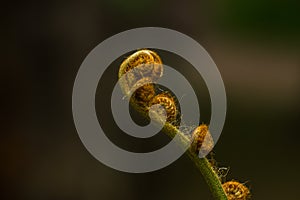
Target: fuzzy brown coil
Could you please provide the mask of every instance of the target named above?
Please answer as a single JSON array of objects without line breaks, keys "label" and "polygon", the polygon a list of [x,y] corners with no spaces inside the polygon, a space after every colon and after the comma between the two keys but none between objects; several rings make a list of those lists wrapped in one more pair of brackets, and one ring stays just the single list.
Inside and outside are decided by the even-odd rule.
[{"label": "fuzzy brown coil", "polygon": [[[121,83],[123,91],[126,95],[130,95],[134,91],[130,100],[130,103],[136,105],[138,110],[145,113],[149,111],[149,109],[152,105],[159,104],[165,108],[166,113],[167,117],[166,121],[172,123],[176,121],[179,113],[179,107],[176,102],[172,94],[168,92],[158,93],[156,92],[155,85],[151,82],[154,82],[162,76],[163,72],[163,67],[161,59],[154,51],[143,49],[145,50],[140,50],[134,53],[125,59],[122,63],[119,70],[119,78],[125,75],[125,80]],[[136,71],[134,70],[129,73],[128,72],[133,69],[139,69]],[[161,114],[159,109],[157,115]]]},{"label": "fuzzy brown coil", "polygon": [[236,181],[228,181],[230,182],[226,182],[222,185],[225,192],[227,196],[228,200],[248,200],[250,197],[250,192],[248,188],[243,184]]},{"label": "fuzzy brown coil", "polygon": [[[161,104],[159,105],[163,106],[166,112],[166,121],[175,125],[176,125],[178,120],[177,117],[179,113],[178,106],[177,104],[176,106],[176,102],[173,97],[169,92],[165,92],[157,95],[151,100],[150,105]],[[162,113],[157,113],[160,114]]]},{"label": "fuzzy brown coil", "polygon": [[[120,66],[118,75],[120,79],[124,74],[125,77],[121,84],[123,91],[126,95],[130,95],[133,90],[144,87],[143,84],[147,78],[151,82],[155,81],[161,77],[163,73],[163,67],[162,62],[159,56],[155,52],[148,50],[139,50],[128,57],[124,60]],[[141,93],[144,91],[149,89],[149,86],[145,86],[146,88],[140,90],[135,93]],[[131,70],[135,68],[137,70]],[[154,91],[154,87],[152,85],[153,89]],[[126,73],[129,72],[131,73]]]},{"label": "fuzzy brown coil", "polygon": [[197,154],[201,153],[199,154],[205,155],[209,153],[212,149],[214,145],[214,142],[212,137],[208,129],[208,126],[204,124],[202,124],[195,129],[192,134],[192,142],[191,149]]}]

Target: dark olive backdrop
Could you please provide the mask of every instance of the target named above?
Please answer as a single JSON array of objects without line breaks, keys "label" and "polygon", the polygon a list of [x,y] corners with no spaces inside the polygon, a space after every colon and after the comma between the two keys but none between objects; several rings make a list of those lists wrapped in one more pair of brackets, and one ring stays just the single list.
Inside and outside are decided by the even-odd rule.
[{"label": "dark olive backdrop", "polygon": [[[86,199],[90,200],[109,199],[212,199],[202,177],[187,157],[183,156],[170,166],[155,172],[144,174],[130,174],[116,171],[103,165],[92,157],[83,146],[77,134],[72,120],[71,99],[73,82],[82,61],[93,48],[108,37],[128,29],[146,26],[156,26],[174,29],[193,37],[207,50],[216,63],[222,75],[226,89],[228,101],[228,110],[226,122],[222,135],[214,149],[219,166],[231,167],[226,180],[235,179],[246,183],[251,189],[255,200],[274,199],[298,199],[299,163],[300,75],[300,3],[291,0],[283,1],[260,0],[244,1],[233,0],[225,1],[182,1],[134,0],[130,1],[116,0],[107,1],[93,0],[81,1],[25,1],[2,4],[1,19],[2,56],[1,75],[1,135],[0,146],[1,162],[0,167],[1,199]],[[123,58],[122,56],[109,67],[98,88],[96,99],[96,105],[100,123],[104,125],[111,140],[124,148],[140,151],[158,148],[169,141],[163,134],[145,141],[135,140],[125,135],[115,126],[108,109],[109,96],[112,85],[117,79],[116,75],[118,64]],[[191,81],[201,100],[201,122],[209,122],[210,111],[207,90],[200,76],[192,76],[193,70],[177,57],[166,52],[160,52],[165,63],[180,69]]]}]

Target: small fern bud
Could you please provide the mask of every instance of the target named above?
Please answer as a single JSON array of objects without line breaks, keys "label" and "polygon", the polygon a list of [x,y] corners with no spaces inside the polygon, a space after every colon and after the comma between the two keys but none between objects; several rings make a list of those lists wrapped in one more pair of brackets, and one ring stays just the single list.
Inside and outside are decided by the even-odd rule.
[{"label": "small fern bud", "polygon": [[236,181],[227,181],[229,182],[225,182],[222,186],[225,192],[228,199],[229,200],[248,200],[250,197],[250,192],[248,188],[243,184]]},{"label": "small fern bud", "polygon": [[191,149],[194,153],[203,155],[207,155],[212,149],[214,145],[214,142],[212,137],[208,129],[208,126],[204,124],[202,124],[195,129],[192,134],[192,140]]}]

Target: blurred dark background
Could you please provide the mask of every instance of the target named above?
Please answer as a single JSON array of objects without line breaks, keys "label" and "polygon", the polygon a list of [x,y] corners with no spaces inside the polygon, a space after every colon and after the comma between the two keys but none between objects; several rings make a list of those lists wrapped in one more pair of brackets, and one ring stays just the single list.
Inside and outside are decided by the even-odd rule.
[{"label": "blurred dark background", "polygon": [[[78,1],[26,1],[1,3],[1,39],[2,43],[1,92],[2,105],[1,109],[0,172],[1,185],[0,199],[7,199],[129,199],[212,199],[208,189],[201,175],[185,155],[171,165],[158,171],[144,174],[130,174],[117,171],[103,165],[91,156],[80,141],[73,123],[71,105],[72,88],[77,71],[85,57],[94,47],[107,38],[115,34],[128,29],[147,26],[155,26],[169,28],[185,33],[199,42],[209,53],[217,65],[223,78],[228,98],[228,111],[224,130],[214,150],[216,159],[220,166],[231,168],[226,180],[234,179],[245,183],[251,188],[253,199],[299,199],[298,191],[300,176],[298,171],[300,166],[299,158],[300,78],[300,2],[296,1],[255,0],[247,1],[230,0],[226,1],[182,1],[134,0],[130,1],[116,0],[106,1],[96,0]],[[111,66],[104,79],[115,81],[117,77],[113,75],[117,70],[116,66]],[[101,114],[101,95],[105,96],[109,93],[101,93],[101,83],[97,95],[97,111]],[[122,143],[123,139],[113,136],[119,129],[107,126],[115,143]],[[202,122],[208,123],[210,109],[204,106]],[[162,59],[169,63],[177,59],[162,51]],[[128,138],[124,138],[127,144],[133,146]]]}]

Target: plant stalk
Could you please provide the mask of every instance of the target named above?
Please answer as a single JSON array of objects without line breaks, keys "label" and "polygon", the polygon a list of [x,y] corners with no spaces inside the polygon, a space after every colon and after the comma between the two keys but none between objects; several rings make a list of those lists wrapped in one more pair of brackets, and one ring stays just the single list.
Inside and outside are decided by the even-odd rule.
[{"label": "plant stalk", "polygon": [[[212,167],[207,158],[202,158],[198,157],[198,155],[189,148],[186,152],[189,157],[194,163],[196,167],[201,173],[205,180],[213,196],[216,200],[226,200],[228,199],[223,189],[222,184],[218,176]],[[169,123],[166,123],[163,129],[163,132],[169,136],[170,138],[174,138],[176,134],[179,134],[179,145],[183,146],[190,143],[189,138],[185,136],[186,135]]]}]

